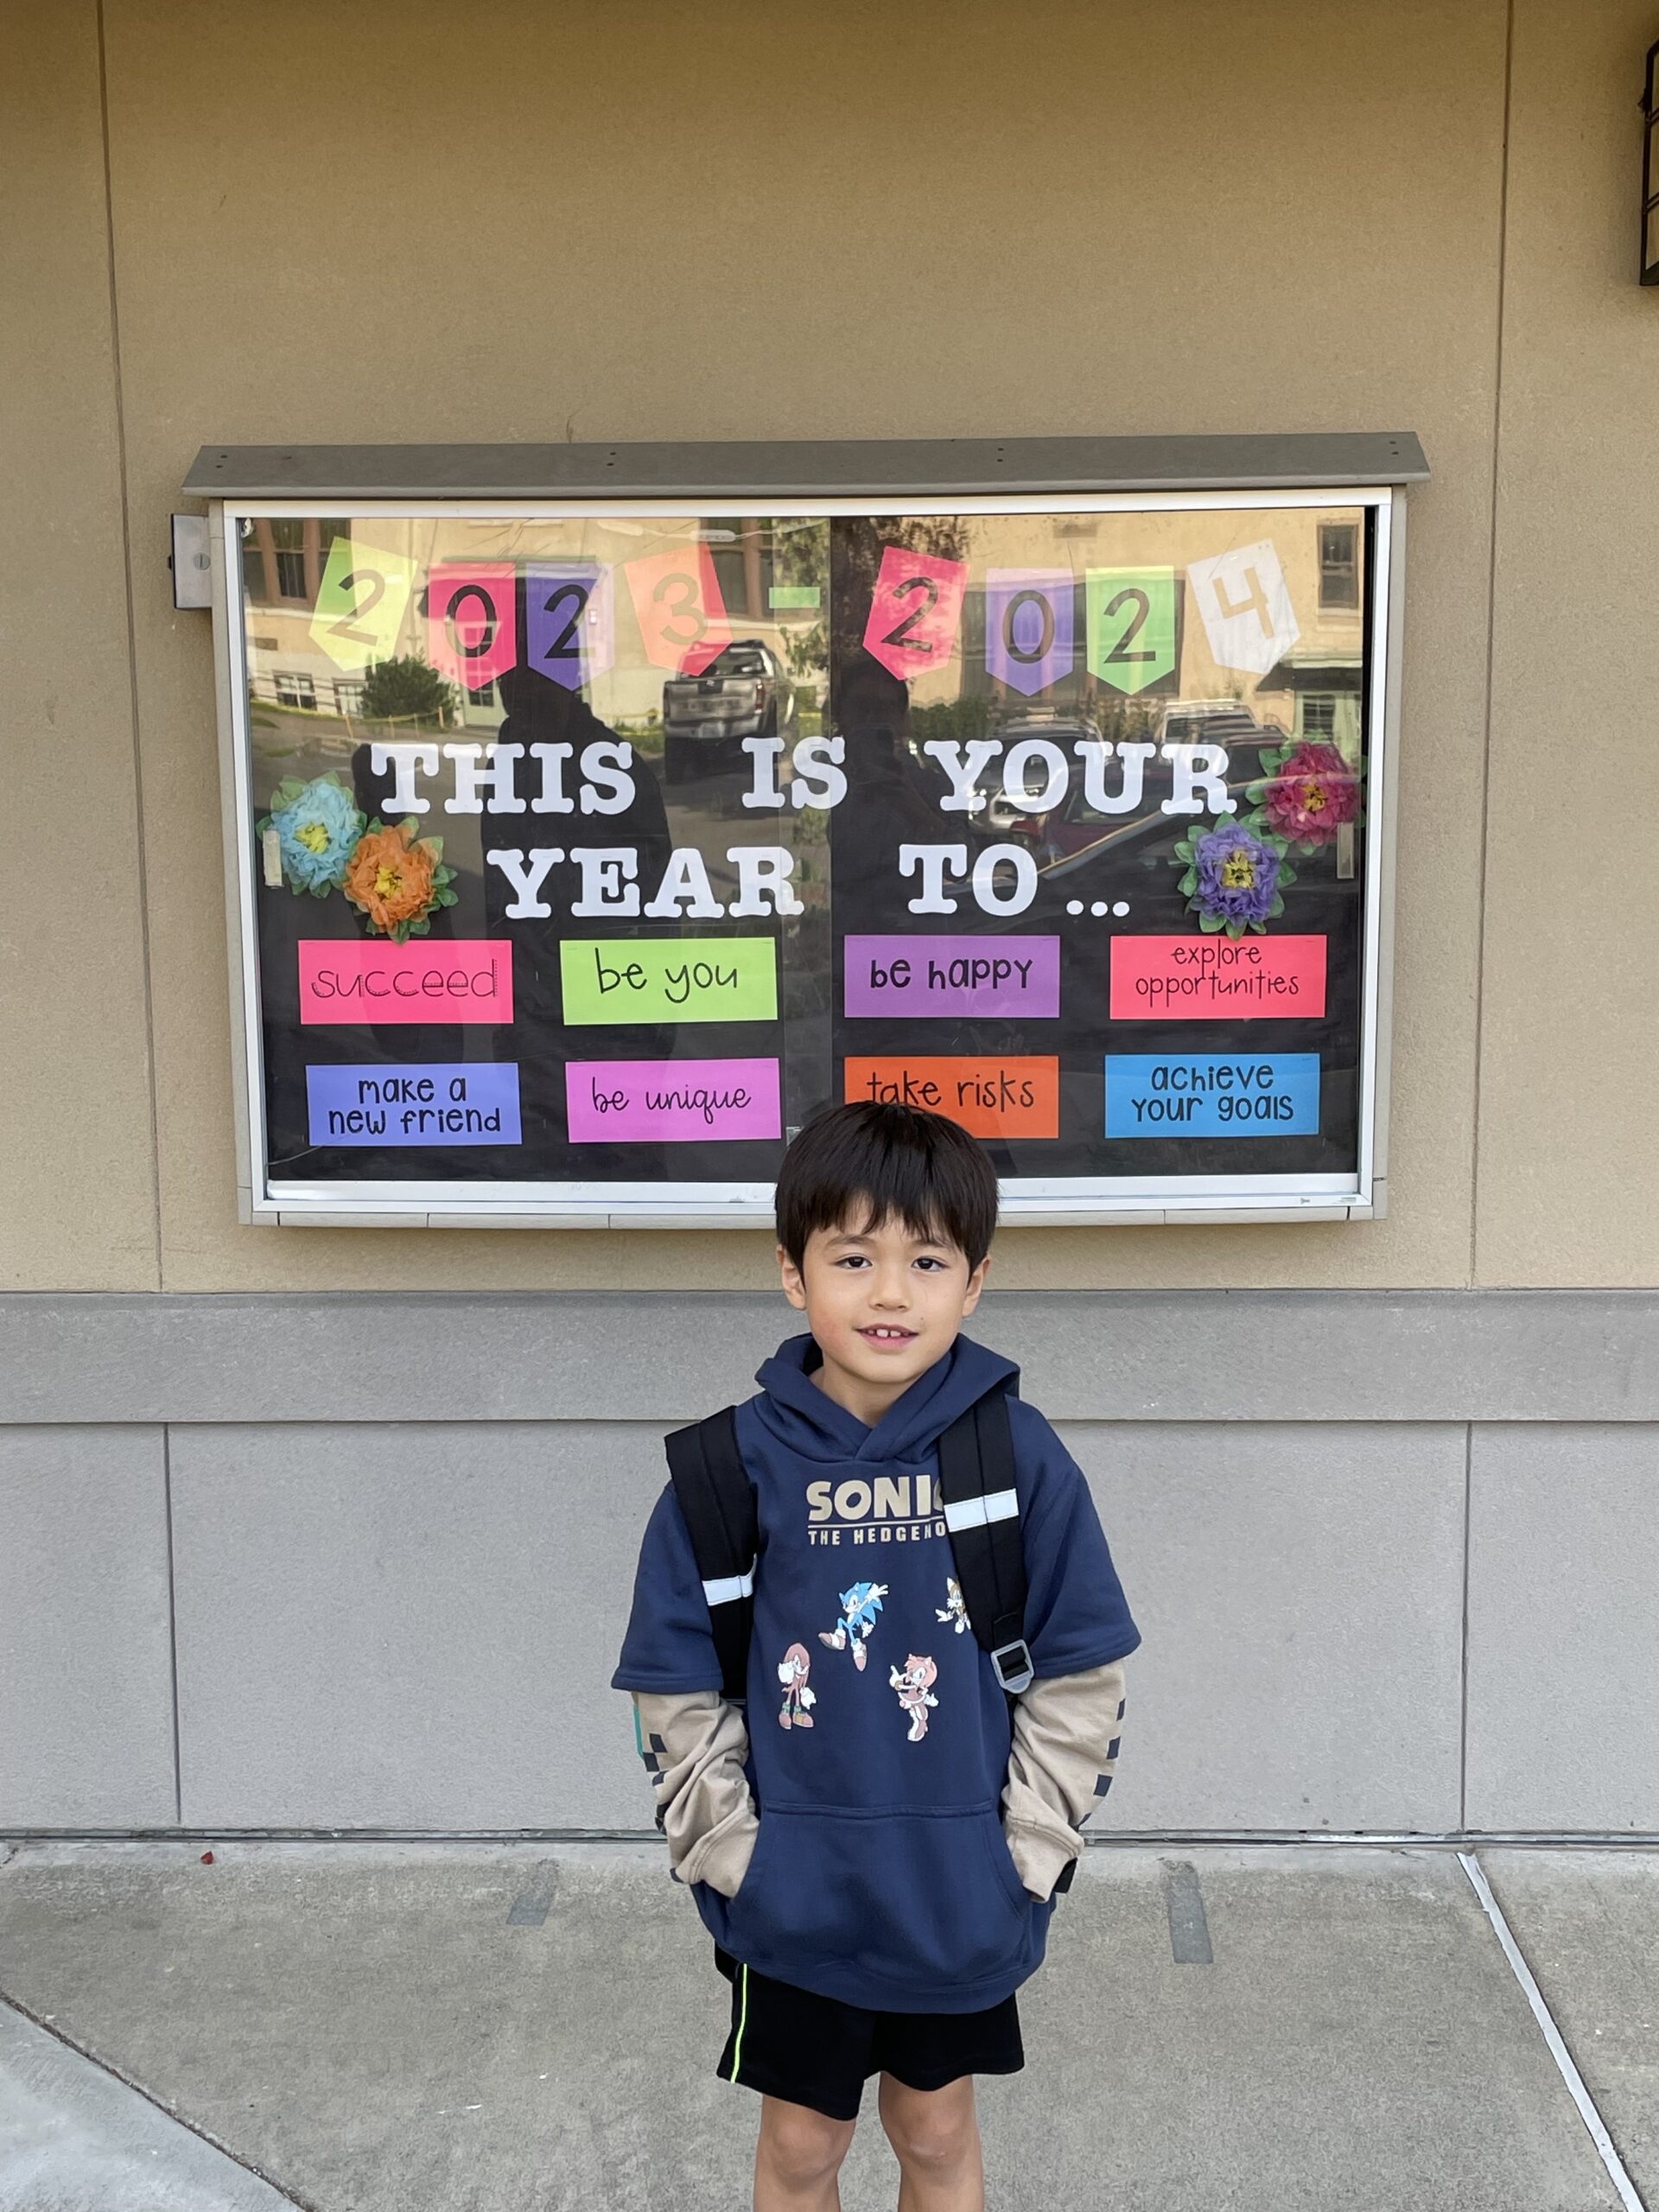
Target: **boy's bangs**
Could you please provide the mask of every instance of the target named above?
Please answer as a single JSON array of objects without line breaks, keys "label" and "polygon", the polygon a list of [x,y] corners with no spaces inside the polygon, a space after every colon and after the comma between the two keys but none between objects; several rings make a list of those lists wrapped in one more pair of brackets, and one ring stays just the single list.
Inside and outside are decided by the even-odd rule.
[{"label": "boy's bangs", "polygon": [[995,1224],[997,1193],[995,1173],[982,1147],[960,1125],[936,1114],[895,1104],[860,1103],[830,1109],[808,1124],[786,1153],[776,1192],[779,1239],[798,1266],[813,1232],[846,1228],[851,1234],[871,1235],[889,1219],[899,1220],[913,1236],[961,1249],[972,1268],[987,1255]]}]

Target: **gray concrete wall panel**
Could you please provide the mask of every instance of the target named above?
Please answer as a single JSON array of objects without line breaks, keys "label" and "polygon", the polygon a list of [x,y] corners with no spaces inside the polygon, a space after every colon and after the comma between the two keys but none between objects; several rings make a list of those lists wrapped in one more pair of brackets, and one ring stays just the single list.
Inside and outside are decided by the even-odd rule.
[{"label": "gray concrete wall panel", "polygon": [[607,1688],[629,1604],[633,1555],[664,1471],[658,1433],[632,1426],[577,1424],[180,1428],[172,1433],[183,1818],[190,1825],[491,1829],[651,1826],[652,1805],[625,1699]]},{"label": "gray concrete wall panel", "polygon": [[0,1429],[0,1827],[95,1827],[172,1824],[175,1815],[164,1440],[157,1428],[53,1427]]},{"label": "gray concrete wall panel", "polygon": [[[754,1367],[798,1322],[776,1293],[545,1293],[538,1294],[0,1295],[0,1421],[150,1420],[197,1422],[684,1420],[750,1390]],[[1659,1421],[1659,1291],[1601,1292],[1010,1292],[987,1296],[973,1332],[1021,1363],[1027,1394],[1056,1420],[1185,1421]],[[1313,1343],[1318,1357],[1287,1359],[1286,1344]]]},{"label": "gray concrete wall panel", "polygon": [[1460,1747],[1461,1556],[1465,1481],[1465,1432],[1453,1427],[1147,1426],[1067,1427],[1065,1440],[1088,1473],[1144,1643],[1131,1662],[1123,1760],[1103,1825],[1137,1831],[1201,1829],[1442,1832],[1458,1826]]},{"label": "gray concrete wall panel", "polygon": [[1544,1832],[1659,1832],[1659,1705],[1653,1694],[1659,1620],[1659,1430],[1598,1426],[1475,1429],[1471,1446],[1468,1673],[1468,1821],[1476,1827]]}]

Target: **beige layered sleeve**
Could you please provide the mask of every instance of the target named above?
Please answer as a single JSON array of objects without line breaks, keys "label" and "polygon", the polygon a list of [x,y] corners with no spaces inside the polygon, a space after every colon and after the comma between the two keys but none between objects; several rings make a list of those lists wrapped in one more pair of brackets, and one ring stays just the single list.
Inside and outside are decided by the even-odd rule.
[{"label": "beige layered sleeve", "polygon": [[728,1897],[735,1895],[747,1868],[759,1825],[744,1770],[749,1744],[743,1716],[714,1690],[664,1694],[633,1693],[639,1742],[658,1797],[657,1822],[667,1838],[673,1872],[685,1884],[705,1883]]},{"label": "beige layered sleeve", "polygon": [[1080,1827],[1112,1783],[1126,1700],[1123,1667],[1115,1662],[1082,1673],[1033,1682],[1014,1705],[1008,1777],[1002,1794],[1005,1832],[1011,1855],[1026,1889],[1039,1898],[1048,1898],[1063,1872],[1082,1849]]}]

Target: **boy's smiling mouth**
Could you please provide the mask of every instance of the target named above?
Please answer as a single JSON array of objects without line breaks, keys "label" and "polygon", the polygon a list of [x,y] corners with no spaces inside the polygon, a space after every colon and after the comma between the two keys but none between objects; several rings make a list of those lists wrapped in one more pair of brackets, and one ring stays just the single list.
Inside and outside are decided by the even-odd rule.
[{"label": "boy's smiling mouth", "polygon": [[914,1341],[918,1332],[893,1325],[872,1325],[861,1328],[856,1332],[864,1341],[875,1344],[899,1346]]}]

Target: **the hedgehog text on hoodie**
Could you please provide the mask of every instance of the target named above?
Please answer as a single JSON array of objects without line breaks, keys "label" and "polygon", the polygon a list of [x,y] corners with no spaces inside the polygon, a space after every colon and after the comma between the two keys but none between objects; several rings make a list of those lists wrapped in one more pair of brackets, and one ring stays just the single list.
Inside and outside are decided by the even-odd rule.
[{"label": "the hedgehog text on hoodie", "polygon": [[[963,1338],[868,1428],[816,1384],[817,1346],[808,1335],[790,1340],[758,1373],[762,1392],[737,1408],[737,1438],[757,1496],[760,1536],[748,1675],[747,1780],[760,1819],[752,1856],[733,1897],[693,1878],[699,1912],[718,1944],[759,1973],[870,2010],[969,2012],[997,2004],[1040,1963],[1052,1904],[1027,1892],[1010,1853],[999,1810],[1010,1768],[1009,1704],[966,1620],[937,1490],[939,1435],[984,1393],[1016,1379],[1013,1364]],[[1118,1662],[1139,1643],[1085,1480],[1042,1415],[1014,1398],[1009,1405],[1028,1589],[1025,1630],[1039,1690]],[[660,1497],[643,1541],[631,1618],[613,1686],[652,1696],[719,1691],[721,1676],[688,1533],[671,1486]]]}]

